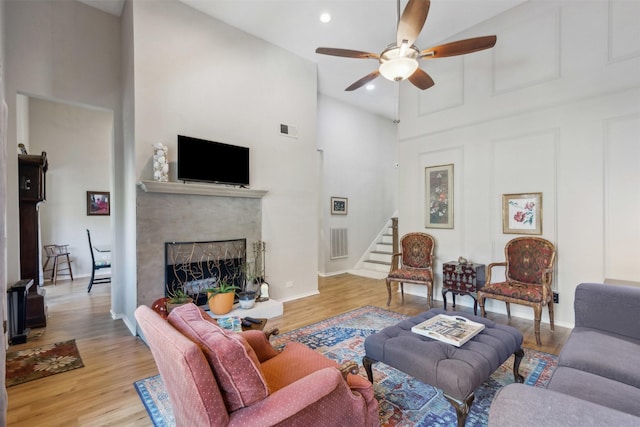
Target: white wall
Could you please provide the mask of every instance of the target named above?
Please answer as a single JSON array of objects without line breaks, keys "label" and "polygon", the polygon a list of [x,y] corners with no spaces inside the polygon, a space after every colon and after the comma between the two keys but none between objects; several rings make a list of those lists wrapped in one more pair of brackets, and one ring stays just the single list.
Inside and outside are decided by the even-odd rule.
[{"label": "white wall", "polygon": [[[49,166],[46,177],[47,183],[47,201],[40,206],[41,240],[42,245],[53,244],[67,244],[71,254],[74,277],[90,276],[92,269],[92,262],[89,250],[86,229],[91,231],[93,244],[111,244],[111,228],[109,216],[86,216],[86,191],[110,191],[111,151],[111,143],[113,127],[113,113],[35,98],[29,98],[29,114],[30,154],[36,154],[46,151]],[[43,253],[43,264],[46,259]]]},{"label": "white wall", "polygon": [[[41,0],[4,2],[6,27],[3,36],[6,46],[6,96],[9,112],[6,177],[8,206],[7,217],[7,238],[8,252],[7,275],[10,280],[17,280],[19,276],[19,254],[16,134],[16,98],[18,93],[96,107],[114,111],[113,150],[122,150],[122,128],[120,66],[120,22],[119,18],[72,0],[60,0],[53,2]],[[124,311],[120,288],[129,283],[135,288],[131,280],[123,281],[118,265],[114,263],[112,290],[112,311],[115,317]],[[123,188],[119,176],[112,172],[115,176],[112,194],[122,192]],[[112,241],[116,246],[119,238],[114,234]],[[119,208],[115,201],[111,208],[117,212]],[[116,215],[110,216],[115,225],[118,219]]]},{"label": "white wall", "polygon": [[[640,2],[575,1],[555,2],[533,0],[456,36],[453,40],[495,33],[499,39],[494,49],[456,58],[424,61],[422,66],[432,76],[437,86],[422,93],[404,85],[401,93],[399,218],[401,232],[424,230],[424,166],[453,163],[455,167],[455,226],[454,230],[426,229],[436,237],[436,270],[440,273],[442,263],[461,256],[484,264],[504,260],[503,245],[516,235],[501,233],[501,194],[543,192],[543,236],[557,245],[555,285],[561,297],[555,311],[557,324],[573,325],[573,292],[578,283],[588,281],[601,282],[606,278],[640,280],[640,184],[638,164],[640,131]],[[532,311],[525,307],[512,307],[513,314],[532,318]],[[503,303],[490,302],[487,307],[490,311],[505,312]],[[460,304],[471,305],[471,298],[462,298]],[[437,287],[441,287],[441,274],[437,274]]]},{"label": "white wall", "polygon": [[[330,275],[354,269],[357,263],[374,239],[389,220],[397,208],[397,183],[398,171],[395,165],[397,161],[397,126],[390,120],[363,111],[326,96],[318,96],[318,149],[322,151],[322,185],[320,202],[321,220],[321,258],[325,261],[320,266],[320,273]],[[330,228],[348,228],[348,245],[349,257],[331,260],[330,255]],[[348,215],[330,215],[330,198],[334,197],[348,197]]]},{"label": "white wall", "polygon": [[[317,292],[317,204],[318,172],[316,166],[316,72],[314,64],[198,12],[176,1],[159,2],[133,2],[133,22],[135,85],[135,138],[137,179],[151,179],[151,144],[161,142],[169,147],[170,167],[175,167],[177,134],[181,134],[248,147],[251,151],[251,187],[268,191],[262,202],[262,237],[267,245],[266,273],[274,299],[289,299]],[[297,139],[279,136],[280,123],[298,126],[299,135]],[[285,287],[287,282],[293,282],[293,288]]]}]

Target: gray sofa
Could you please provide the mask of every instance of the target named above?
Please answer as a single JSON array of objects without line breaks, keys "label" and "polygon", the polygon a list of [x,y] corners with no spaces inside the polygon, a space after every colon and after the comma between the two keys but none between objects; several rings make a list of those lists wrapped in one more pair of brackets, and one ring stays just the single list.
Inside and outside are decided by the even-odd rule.
[{"label": "gray sofa", "polygon": [[519,384],[508,385],[497,393],[491,405],[489,415],[489,426],[501,427],[528,426],[640,426],[640,287],[583,283],[576,288],[574,305],[575,313],[575,326],[560,354],[558,365],[546,389]]}]

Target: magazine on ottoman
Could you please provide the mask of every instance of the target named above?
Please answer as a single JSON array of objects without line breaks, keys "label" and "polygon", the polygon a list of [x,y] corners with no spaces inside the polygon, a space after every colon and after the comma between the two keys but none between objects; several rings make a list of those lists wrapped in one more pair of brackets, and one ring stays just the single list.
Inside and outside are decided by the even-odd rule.
[{"label": "magazine on ottoman", "polygon": [[459,347],[467,342],[484,329],[484,324],[475,322],[460,316],[454,316],[439,314],[431,318],[412,327],[412,332]]}]

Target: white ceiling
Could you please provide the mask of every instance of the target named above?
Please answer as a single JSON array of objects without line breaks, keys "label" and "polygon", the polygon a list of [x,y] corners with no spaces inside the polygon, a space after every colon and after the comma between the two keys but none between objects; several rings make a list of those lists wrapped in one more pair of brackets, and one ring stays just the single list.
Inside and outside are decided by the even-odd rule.
[{"label": "white ceiling", "polygon": [[[377,68],[377,60],[341,58],[315,54],[316,47],[334,47],[380,53],[389,44],[395,41],[397,17],[397,0],[178,0],[183,3],[224,22],[316,63],[318,67],[318,91],[324,94],[391,119],[394,115],[395,101],[395,84],[380,77],[373,81],[375,89],[371,91],[361,88],[352,92],[344,92],[346,87]],[[427,20],[421,34],[414,44],[419,48],[424,49],[436,45],[464,30],[501,13],[528,0],[432,0]],[[121,15],[124,0],[78,0],[115,15]],[[323,25],[318,19],[322,12],[329,12],[332,16],[331,22]],[[470,34],[466,37],[484,36],[492,34]],[[433,80],[438,84],[438,75],[432,75]],[[401,10],[406,4],[407,0],[401,0]]]}]

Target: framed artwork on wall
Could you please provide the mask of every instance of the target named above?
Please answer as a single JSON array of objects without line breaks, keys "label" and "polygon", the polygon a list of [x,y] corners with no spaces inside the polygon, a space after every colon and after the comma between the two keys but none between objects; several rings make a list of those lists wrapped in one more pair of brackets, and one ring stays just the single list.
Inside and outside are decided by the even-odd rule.
[{"label": "framed artwork on wall", "polygon": [[348,207],[348,199],[344,197],[331,197],[331,215],[347,215]]},{"label": "framed artwork on wall", "polygon": [[502,200],[503,234],[517,234],[538,235],[542,235],[542,193],[525,193],[523,194],[503,194]]},{"label": "framed artwork on wall", "polygon": [[110,192],[104,191],[88,191],[86,196],[87,200],[87,216],[110,216]]},{"label": "framed artwork on wall", "polygon": [[425,168],[425,228],[443,228],[454,229],[454,208],[453,204],[454,198],[454,164],[431,166]]}]

